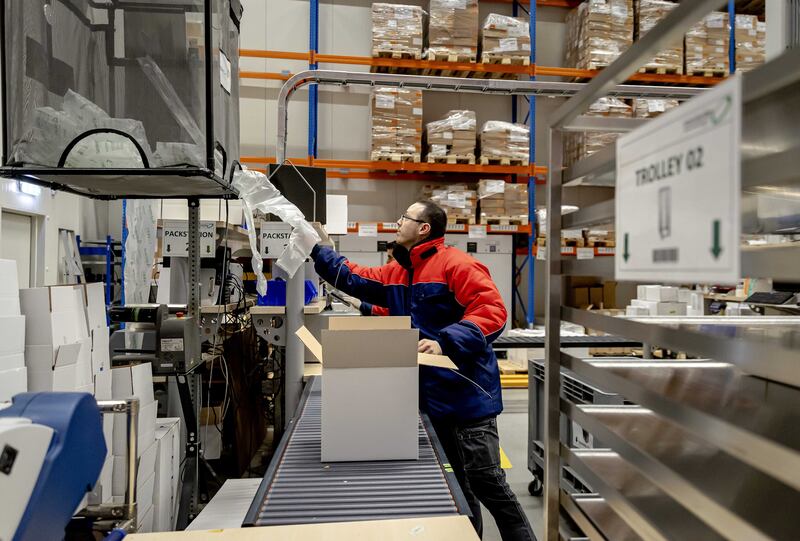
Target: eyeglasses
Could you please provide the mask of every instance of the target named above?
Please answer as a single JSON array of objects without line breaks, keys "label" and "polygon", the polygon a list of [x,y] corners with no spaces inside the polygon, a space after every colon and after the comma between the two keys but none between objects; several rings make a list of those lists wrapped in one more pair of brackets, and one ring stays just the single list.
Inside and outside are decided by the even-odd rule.
[{"label": "eyeglasses", "polygon": [[410,220],[421,224],[430,223],[423,220],[416,219],[408,216],[406,214],[402,214],[400,219],[398,220],[398,224],[402,224],[404,220]]}]

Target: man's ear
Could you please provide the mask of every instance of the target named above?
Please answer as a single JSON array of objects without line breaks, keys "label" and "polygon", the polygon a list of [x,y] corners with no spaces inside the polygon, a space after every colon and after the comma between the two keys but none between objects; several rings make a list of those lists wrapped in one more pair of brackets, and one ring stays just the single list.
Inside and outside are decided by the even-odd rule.
[{"label": "man's ear", "polygon": [[431,231],[431,225],[427,223],[422,223],[421,226],[420,230],[420,234],[427,234],[429,235]]}]

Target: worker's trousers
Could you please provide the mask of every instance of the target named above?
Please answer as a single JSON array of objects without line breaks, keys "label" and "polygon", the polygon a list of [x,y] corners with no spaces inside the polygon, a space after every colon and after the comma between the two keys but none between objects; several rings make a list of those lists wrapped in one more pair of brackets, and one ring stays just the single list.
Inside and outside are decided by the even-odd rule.
[{"label": "worker's trousers", "polygon": [[523,510],[506,481],[505,474],[500,466],[500,452],[496,418],[492,417],[473,424],[453,424],[433,421],[434,428],[460,485],[472,513],[471,521],[479,536],[482,536],[482,520],[480,502],[486,507],[495,519],[503,541],[536,541]]}]

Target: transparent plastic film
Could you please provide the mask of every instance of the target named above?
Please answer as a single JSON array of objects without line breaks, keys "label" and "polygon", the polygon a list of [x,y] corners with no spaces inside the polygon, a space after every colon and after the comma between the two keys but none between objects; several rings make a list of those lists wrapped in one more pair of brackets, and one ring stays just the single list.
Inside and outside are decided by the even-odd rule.
[{"label": "transparent plastic film", "polygon": [[[675,3],[663,0],[637,0],[637,39],[640,39],[673,10],[679,5]],[[678,40],[668,48],[662,50],[643,67],[648,68],[662,68],[670,73],[682,73],[683,63],[683,40]]]},{"label": "transparent plastic film", "polygon": [[724,75],[729,69],[729,53],[728,49],[730,39],[728,14],[724,12],[712,12],[690,28],[686,35],[685,42],[686,46],[685,55],[687,74],[710,71]]},{"label": "transparent plastic film", "polygon": [[458,56],[457,61],[475,61],[477,56],[478,42],[478,0],[431,0],[429,4],[430,14],[428,28],[428,59],[433,60],[432,56]]},{"label": "transparent plastic film", "polygon": [[568,66],[584,69],[597,69],[607,66],[631,45],[633,40],[633,0],[590,0],[581,4],[569,12],[566,19],[567,35],[566,62]]},{"label": "transparent plastic film", "polygon": [[[570,165],[592,154],[613,143],[618,137],[619,133],[595,132],[573,132],[565,134],[564,145],[565,164]],[[627,102],[617,98],[605,97],[599,99],[591,105],[586,113],[587,116],[599,116],[623,118],[629,118],[633,116],[633,109]],[[659,104],[654,104],[653,109],[658,108]]]},{"label": "transparent plastic film", "polygon": [[[248,229],[248,235],[252,253],[252,265],[258,281],[257,288],[260,295],[265,295],[267,286],[263,273],[263,262],[256,242],[256,225],[254,215],[256,211],[277,216],[284,222],[293,226],[288,245],[276,262],[291,278],[304,263],[316,243],[320,241],[320,237],[306,220],[302,212],[292,203],[285,198],[264,173],[243,169],[234,173],[233,185],[243,203],[243,211]],[[294,167],[290,163],[285,162],[280,167]]]},{"label": "transparent plastic film", "polygon": [[523,19],[497,14],[488,14],[481,27],[482,53],[497,56],[515,56],[528,57],[531,51],[529,29],[529,23]]},{"label": "transparent plastic film", "polygon": [[423,103],[421,90],[409,90],[401,88],[378,87],[373,90],[370,109],[371,121],[371,144],[374,160],[389,159],[391,154],[397,154],[408,156],[421,153],[422,143],[422,125]]},{"label": "transparent plastic film", "polygon": [[454,110],[448,112],[443,119],[431,122],[426,125],[426,136],[429,156],[474,156],[476,143],[476,116],[474,111],[464,110]]},{"label": "transparent plastic film", "polygon": [[156,217],[157,201],[148,199],[128,199],[125,204],[127,209],[125,215],[128,232],[125,244],[125,259],[124,278],[125,304],[139,304],[148,303],[157,242]]},{"label": "transparent plastic film", "polygon": [[422,190],[421,197],[433,201],[445,211],[448,217],[448,223],[458,223],[459,220],[474,220],[476,215],[477,205],[477,193],[475,184],[460,183],[456,184],[430,185],[425,185]]},{"label": "transparent plastic film", "polygon": [[416,58],[420,58],[423,46],[423,24],[425,12],[418,6],[382,3],[372,3],[372,48],[373,56],[378,56],[382,53],[404,53]]},{"label": "transparent plastic film", "polygon": [[526,125],[499,121],[487,121],[483,126],[480,133],[481,151],[481,156],[489,158],[507,158],[517,160],[528,160],[529,154],[529,129]]}]

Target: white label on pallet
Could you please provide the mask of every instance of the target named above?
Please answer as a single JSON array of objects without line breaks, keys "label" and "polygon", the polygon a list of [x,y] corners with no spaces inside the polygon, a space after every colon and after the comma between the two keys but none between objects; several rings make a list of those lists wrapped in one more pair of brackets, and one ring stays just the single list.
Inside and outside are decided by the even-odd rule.
[{"label": "white label on pallet", "polygon": [[487,238],[487,225],[470,225],[468,232],[468,237],[472,239]]},{"label": "white label on pallet", "polygon": [[615,248],[613,247],[598,247],[597,250],[597,254],[600,255],[614,255],[615,253]]},{"label": "white label on pallet", "polygon": [[360,223],[358,229],[358,237],[377,237],[378,231],[377,223]]},{"label": "white label on pallet", "polygon": [[536,259],[539,260],[545,261],[547,258],[547,251],[545,247],[537,247],[536,255]]},{"label": "white label on pallet", "polygon": [[276,259],[280,257],[288,244],[292,229],[291,225],[281,222],[261,222],[260,231],[260,249],[262,257],[268,259]]},{"label": "white label on pallet", "polygon": [[617,165],[616,230],[621,249],[614,259],[617,280],[735,284],[740,277],[741,117],[741,77],[738,75],[650,121],[644,126],[620,137],[617,143]]},{"label": "white label on pallet", "polygon": [[[168,257],[188,257],[188,220],[163,220],[163,256]],[[215,223],[212,221],[201,221],[199,225],[200,235],[200,254],[201,258],[213,258],[215,255]]]}]

